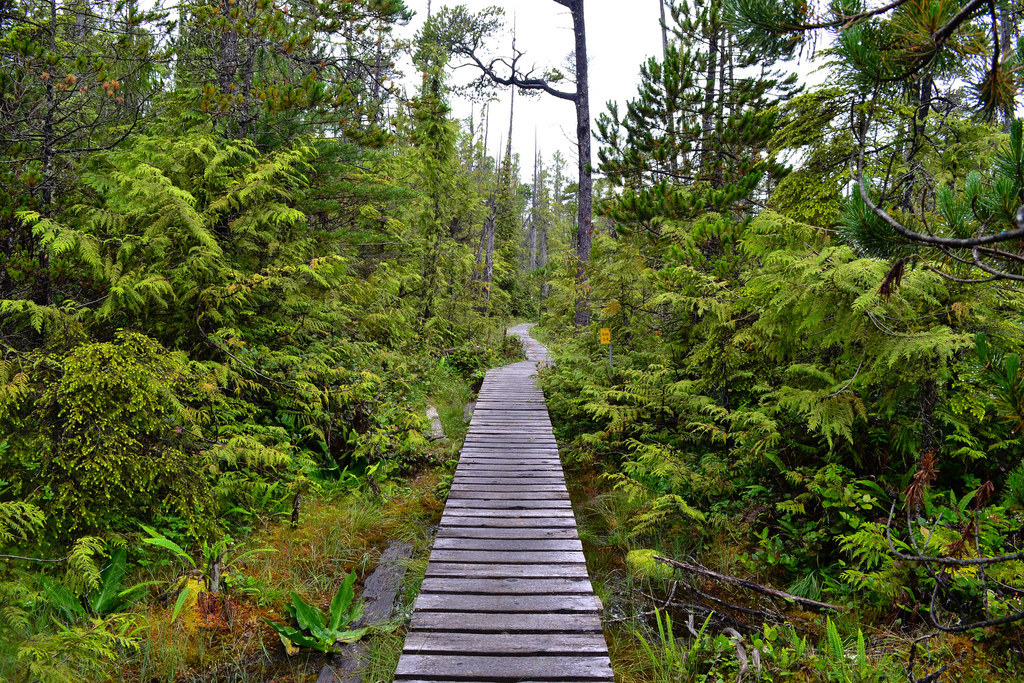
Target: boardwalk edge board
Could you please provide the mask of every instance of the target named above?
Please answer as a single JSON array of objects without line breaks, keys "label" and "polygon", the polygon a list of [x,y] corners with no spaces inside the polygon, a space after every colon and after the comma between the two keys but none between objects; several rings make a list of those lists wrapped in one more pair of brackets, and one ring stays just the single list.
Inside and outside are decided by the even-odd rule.
[{"label": "boardwalk edge board", "polygon": [[586,566],[543,393],[535,384],[536,367],[547,360],[546,349],[529,336],[525,325],[509,330],[522,338],[528,360],[488,371],[482,384],[412,618],[394,680],[403,683],[502,683],[614,681],[598,607]]}]

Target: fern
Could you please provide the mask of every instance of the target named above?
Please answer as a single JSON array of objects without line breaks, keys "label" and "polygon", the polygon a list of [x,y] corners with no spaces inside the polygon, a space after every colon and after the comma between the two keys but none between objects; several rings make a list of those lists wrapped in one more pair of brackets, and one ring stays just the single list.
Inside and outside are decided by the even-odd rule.
[{"label": "fern", "polygon": [[[27,502],[15,501],[4,502],[0,500],[0,545],[6,545],[18,540],[27,540],[33,537],[44,525],[45,517],[42,511],[36,506]],[[4,448],[0,447],[0,455],[3,455]]]}]

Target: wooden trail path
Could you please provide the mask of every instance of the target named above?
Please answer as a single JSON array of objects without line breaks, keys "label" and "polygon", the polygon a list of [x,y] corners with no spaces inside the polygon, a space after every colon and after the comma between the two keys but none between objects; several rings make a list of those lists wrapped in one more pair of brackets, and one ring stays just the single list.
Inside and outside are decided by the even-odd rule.
[{"label": "wooden trail path", "polygon": [[546,349],[529,336],[525,325],[509,330],[523,338],[529,360],[490,370],[484,379],[414,612],[395,681],[487,681],[614,681],[597,604],[591,587],[544,398],[533,377],[537,363],[547,360]]}]

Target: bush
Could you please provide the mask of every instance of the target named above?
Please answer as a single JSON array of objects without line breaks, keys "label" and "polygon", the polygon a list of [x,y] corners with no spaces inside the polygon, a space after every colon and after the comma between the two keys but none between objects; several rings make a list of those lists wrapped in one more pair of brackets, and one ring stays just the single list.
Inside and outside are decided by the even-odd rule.
[{"label": "bush", "polygon": [[181,434],[193,427],[193,413],[186,404],[193,373],[183,356],[166,351],[157,342],[141,334],[121,332],[113,342],[91,342],[78,345],[62,357],[38,352],[32,356],[32,367],[9,374],[7,391],[0,395],[0,430],[10,433],[8,458],[0,468],[0,478],[11,484],[6,493],[49,510],[59,536],[66,537],[95,530],[135,528],[129,518],[147,518],[166,503],[194,527],[199,525],[211,501],[205,474]]}]

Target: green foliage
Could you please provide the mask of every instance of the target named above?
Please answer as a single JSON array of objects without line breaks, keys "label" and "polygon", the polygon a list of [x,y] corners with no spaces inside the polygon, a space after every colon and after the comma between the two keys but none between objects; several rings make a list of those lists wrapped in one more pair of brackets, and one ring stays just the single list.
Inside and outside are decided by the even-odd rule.
[{"label": "green foliage", "polygon": [[658,642],[651,645],[641,634],[636,634],[655,672],[654,680],[666,683],[673,681],[684,680],[683,676],[695,666],[697,653],[706,645],[706,636],[710,619],[710,615],[704,622],[694,639],[693,643],[687,648],[683,642],[677,641],[673,631],[672,619],[669,615],[656,610],[655,614]]},{"label": "green foliage", "polygon": [[116,615],[102,619],[89,619],[87,624],[79,626],[58,625],[56,632],[36,635],[22,642],[17,648],[16,665],[22,674],[32,680],[72,683],[82,680],[82,676],[102,676],[111,662],[116,661],[125,651],[138,648],[138,639],[130,634],[137,623],[132,615]]},{"label": "green foliage", "polygon": [[354,592],[353,587],[356,577],[355,572],[351,572],[341,583],[329,606],[329,612],[326,616],[317,608],[304,602],[297,594],[292,593],[292,601],[288,608],[289,613],[298,624],[298,629],[274,621],[266,620],[278,633],[286,644],[293,643],[299,646],[330,653],[338,644],[356,642],[367,632],[367,628],[351,629],[345,628],[360,617],[365,607],[363,603],[354,601]]},{"label": "green foliage", "polygon": [[658,554],[656,550],[645,549],[631,550],[626,556],[625,562],[631,573],[642,578],[661,581],[671,579],[674,573],[671,567],[654,559],[654,555]]},{"label": "green foliage", "polygon": [[866,644],[863,632],[859,628],[857,632],[854,653],[850,656],[846,650],[846,644],[840,635],[835,623],[827,616],[826,623],[825,640],[814,663],[815,668],[829,681],[851,682],[886,680],[886,662],[876,663],[869,661],[866,651]]},{"label": "green foliage", "polygon": [[[14,493],[32,492],[29,500],[45,503],[54,512],[51,517],[62,534],[111,527],[123,514],[151,514],[160,505],[170,501],[186,519],[190,518],[197,527],[210,495],[193,450],[168,436],[177,424],[189,428],[195,421],[186,403],[193,372],[181,355],[168,353],[153,340],[136,333],[120,333],[113,342],[82,344],[60,359],[43,353],[30,358],[30,363],[9,364],[7,401],[0,405],[0,423],[13,432],[11,456],[1,468]],[[28,478],[42,477],[46,485],[38,489]]]}]

